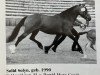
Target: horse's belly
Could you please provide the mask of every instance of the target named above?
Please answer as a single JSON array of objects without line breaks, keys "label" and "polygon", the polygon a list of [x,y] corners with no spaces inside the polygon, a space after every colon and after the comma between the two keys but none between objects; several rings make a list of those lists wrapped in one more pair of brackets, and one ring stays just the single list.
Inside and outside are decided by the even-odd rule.
[{"label": "horse's belly", "polygon": [[39,30],[41,31],[48,34],[61,34],[62,30],[61,32],[61,29],[49,28],[43,28]]}]

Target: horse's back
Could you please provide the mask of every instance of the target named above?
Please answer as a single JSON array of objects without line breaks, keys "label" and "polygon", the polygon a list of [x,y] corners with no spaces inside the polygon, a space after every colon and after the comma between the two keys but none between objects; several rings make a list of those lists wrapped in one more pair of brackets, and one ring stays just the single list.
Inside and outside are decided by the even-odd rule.
[{"label": "horse's back", "polygon": [[61,29],[62,27],[62,22],[61,18],[57,15],[56,17],[56,15],[52,16],[42,15],[41,18],[41,26],[40,24],[41,28],[40,30],[46,33],[51,34],[59,33],[63,30]]}]

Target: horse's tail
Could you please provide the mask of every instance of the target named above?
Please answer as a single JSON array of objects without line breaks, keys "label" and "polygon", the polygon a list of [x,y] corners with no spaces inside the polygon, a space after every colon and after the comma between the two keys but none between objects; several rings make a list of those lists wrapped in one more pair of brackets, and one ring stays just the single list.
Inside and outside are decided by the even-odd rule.
[{"label": "horse's tail", "polygon": [[6,40],[7,44],[8,43],[14,40],[17,36],[20,29],[23,25],[25,20],[27,17],[26,15],[25,17],[21,19],[21,21],[17,24],[12,33]]},{"label": "horse's tail", "polygon": [[87,34],[89,32],[87,31],[83,32],[79,32],[78,34],[80,35]]}]

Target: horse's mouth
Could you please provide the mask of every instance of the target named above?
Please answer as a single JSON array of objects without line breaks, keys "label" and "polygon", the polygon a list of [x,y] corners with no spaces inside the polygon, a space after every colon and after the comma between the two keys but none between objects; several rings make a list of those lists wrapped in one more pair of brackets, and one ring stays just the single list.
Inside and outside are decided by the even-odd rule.
[{"label": "horse's mouth", "polygon": [[86,21],[91,21],[91,18],[86,18]]}]

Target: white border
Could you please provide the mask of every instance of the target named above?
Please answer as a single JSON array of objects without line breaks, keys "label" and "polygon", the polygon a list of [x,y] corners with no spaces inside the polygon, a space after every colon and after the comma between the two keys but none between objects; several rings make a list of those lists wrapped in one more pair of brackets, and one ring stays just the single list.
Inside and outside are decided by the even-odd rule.
[{"label": "white border", "polygon": [[46,67],[50,67],[52,70],[52,72],[65,73],[70,73],[68,72],[75,73],[79,73],[81,75],[100,75],[100,45],[99,47],[100,43],[100,20],[99,22],[100,18],[100,7],[99,9],[100,5],[100,0],[95,0],[96,10],[96,27],[97,33],[96,31],[97,35],[97,60],[98,60],[97,64],[34,64],[18,65],[6,65],[6,51],[5,36],[6,38],[5,31],[6,33],[5,29],[6,31],[5,26],[5,0],[0,0],[0,75],[7,75],[5,74],[6,72],[6,68],[17,68],[15,69],[19,68],[23,68],[21,67],[26,68],[30,68],[30,69],[35,67],[39,68]]},{"label": "white border", "polygon": [[5,55],[6,57],[6,52],[5,39],[5,0],[0,0],[0,75],[5,75],[6,71],[5,72],[6,67],[5,63],[6,64],[5,58],[6,59]]}]

